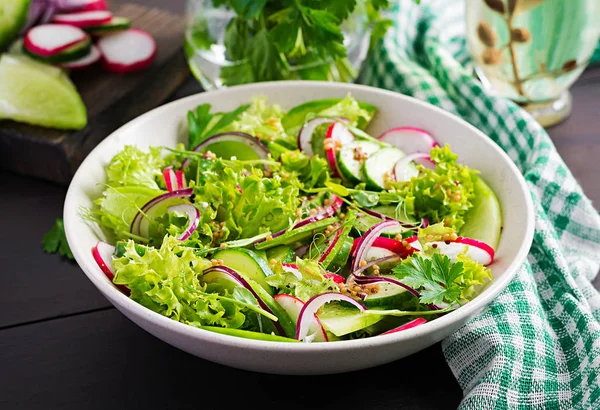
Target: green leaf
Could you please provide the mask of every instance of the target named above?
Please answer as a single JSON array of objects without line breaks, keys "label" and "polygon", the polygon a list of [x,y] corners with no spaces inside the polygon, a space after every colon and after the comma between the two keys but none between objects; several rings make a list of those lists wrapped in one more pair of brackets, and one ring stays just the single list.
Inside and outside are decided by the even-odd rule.
[{"label": "green leaf", "polygon": [[234,288],[232,296],[234,299],[240,302],[258,307],[259,305],[258,301],[250,291],[250,290],[240,286]]},{"label": "green leaf", "polygon": [[58,252],[60,255],[72,260],[74,259],[73,255],[69,247],[65,234],[63,220],[61,219],[57,219],[54,226],[45,234],[42,240],[43,248],[44,252],[49,253],[54,253]]},{"label": "green leaf", "polygon": [[196,108],[195,113],[189,110],[188,115],[189,141],[188,145],[190,149],[196,146],[209,137],[221,131],[235,121],[245,111],[251,106],[249,105],[243,105],[230,112],[224,113],[210,113],[211,104],[202,104]]},{"label": "green leaf", "polygon": [[344,37],[340,27],[340,20],[333,14],[327,11],[303,7],[301,9],[303,16],[303,30],[304,42],[311,45],[314,50],[324,59],[329,56],[333,59],[337,59],[346,57],[346,50],[343,43]]},{"label": "green leaf", "polygon": [[230,20],[225,31],[224,44],[227,54],[228,59],[232,61],[244,60],[249,37],[249,28],[248,21],[238,17]]},{"label": "green leaf", "polygon": [[331,1],[313,0],[303,1],[304,5],[311,8],[318,9],[326,10],[334,15],[341,21],[345,20],[349,15],[355,9],[357,2],[356,0],[335,0]]},{"label": "green leaf", "polygon": [[349,195],[350,191],[345,186],[329,181],[325,183],[326,187],[330,188],[333,193],[339,196],[345,197]]},{"label": "green leaf", "polygon": [[267,0],[231,0],[231,4],[233,8],[239,16],[249,19],[257,18],[261,13],[267,2]]},{"label": "green leaf", "polygon": [[162,170],[168,165],[162,154],[162,148],[158,147],[150,147],[149,152],[144,152],[137,147],[128,145],[120,152],[112,158],[106,169],[107,180],[106,184],[114,187],[129,186],[140,186],[152,189],[159,189],[160,187],[157,181],[162,181]]},{"label": "green leaf", "polygon": [[283,70],[282,63],[277,49],[272,41],[268,31],[266,29],[262,29],[254,35],[249,46],[249,52],[248,57],[254,73],[254,79],[257,81],[269,81],[281,79],[285,77]]},{"label": "green leaf", "polygon": [[373,192],[363,191],[359,191],[352,195],[353,200],[361,207],[371,208],[375,206],[379,203],[380,198],[378,194]]}]

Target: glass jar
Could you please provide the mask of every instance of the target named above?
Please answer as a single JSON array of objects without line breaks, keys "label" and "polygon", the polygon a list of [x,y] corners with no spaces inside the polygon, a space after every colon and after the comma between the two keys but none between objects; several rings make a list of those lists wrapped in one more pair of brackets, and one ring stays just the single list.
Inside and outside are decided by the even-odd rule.
[{"label": "glass jar", "polygon": [[239,84],[261,81],[278,80],[320,80],[346,82],[354,81],[357,77],[362,63],[366,56],[369,48],[370,33],[367,15],[360,1],[355,10],[341,25],[347,57],[339,60],[323,59],[310,45],[309,41],[289,53],[279,53],[275,63],[265,67],[250,62],[247,56],[249,51],[259,53],[257,58],[260,62],[260,53],[267,54],[273,52],[266,47],[252,46],[258,22],[239,19],[234,11],[225,7],[215,7],[213,0],[188,0],[186,14],[185,51],[192,72],[206,90]]},{"label": "glass jar", "polygon": [[477,75],[487,87],[503,96],[512,99],[527,110],[544,126],[556,124],[569,115],[571,108],[571,99],[568,89],[581,74],[589,62],[600,37],[600,0],[466,0],[467,41],[476,66]]}]

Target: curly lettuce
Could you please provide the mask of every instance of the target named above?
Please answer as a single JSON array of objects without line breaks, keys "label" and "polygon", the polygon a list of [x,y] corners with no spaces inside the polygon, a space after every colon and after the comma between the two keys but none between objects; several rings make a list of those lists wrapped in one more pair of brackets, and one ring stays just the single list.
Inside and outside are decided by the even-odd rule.
[{"label": "curly lettuce", "polygon": [[144,152],[138,148],[133,146],[125,146],[123,150],[114,156],[110,162],[106,167],[107,185],[114,187],[129,186],[141,186],[153,189],[158,189],[161,187],[157,181],[162,181],[162,171],[167,165],[166,161],[162,154],[162,148],[158,147],[150,147],[148,152]]}]

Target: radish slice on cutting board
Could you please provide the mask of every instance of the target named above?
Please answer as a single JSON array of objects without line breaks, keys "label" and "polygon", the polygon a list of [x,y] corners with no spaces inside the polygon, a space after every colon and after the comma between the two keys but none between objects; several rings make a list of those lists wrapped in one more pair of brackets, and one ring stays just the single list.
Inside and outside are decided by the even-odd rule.
[{"label": "radish slice on cutting board", "polygon": [[35,27],[28,31],[25,36],[23,45],[30,52],[43,57],[52,57],[71,47],[83,42],[88,41],[88,35],[78,27],[68,25],[56,24],[43,24]]},{"label": "radish slice on cutting board", "polygon": [[98,46],[103,56],[104,67],[109,71],[117,73],[125,73],[145,69],[153,62],[157,52],[157,48],[156,43],[152,36],[143,30],[135,29],[131,29],[102,37],[98,42]]},{"label": "radish slice on cutting board", "polygon": [[111,21],[112,17],[111,13],[107,11],[86,11],[82,12],[78,12],[65,14],[58,14],[54,15],[52,21],[58,24],[72,25],[80,28],[91,26],[95,26],[106,23]]},{"label": "radish slice on cutting board", "polygon": [[62,67],[73,70],[77,70],[87,68],[96,63],[100,60],[102,56],[99,50],[96,46],[92,45],[90,51],[88,55],[84,57],[74,61],[62,64]]},{"label": "radish slice on cutting board", "polygon": [[106,10],[109,8],[105,0],[55,0],[55,5],[59,10],[72,12],[73,11],[85,11]]}]

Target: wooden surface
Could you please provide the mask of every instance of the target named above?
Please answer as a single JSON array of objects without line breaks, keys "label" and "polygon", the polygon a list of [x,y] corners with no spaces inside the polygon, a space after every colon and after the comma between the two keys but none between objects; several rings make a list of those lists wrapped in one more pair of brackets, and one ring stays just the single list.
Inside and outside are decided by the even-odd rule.
[{"label": "wooden surface", "polygon": [[38,127],[7,121],[0,122],[0,167],[21,174],[45,179],[63,184],[67,184],[80,163],[97,144],[113,131],[125,123],[160,104],[182,84],[189,75],[183,51],[183,20],[181,16],[161,9],[119,2],[112,2],[111,9],[115,15],[127,17],[133,21],[132,26],[148,31],[156,39],[158,50],[156,59],[150,68],[136,73],[116,74],[106,72],[98,65],[86,70],[72,73],[71,77],[80,92],[88,111],[88,125],[81,131],[62,131]]},{"label": "wooden surface", "polygon": [[[253,404],[270,409],[320,408],[337,409],[455,409],[463,395],[445,361],[439,343],[405,359],[377,368],[340,375],[316,377],[273,376],[232,369],[196,358],[159,341],[129,321],[105,300],[76,265],[57,256],[42,254],[39,240],[61,214],[66,189],[53,184],[0,171],[0,223],[3,233],[0,238],[0,409],[128,409],[247,408]],[[574,112],[567,121],[549,131],[559,151],[594,203],[600,205],[600,71],[599,67],[587,71],[573,88]],[[199,91],[199,86],[190,80],[169,99],[176,99]],[[595,286],[600,289],[600,278],[596,278]],[[168,6],[181,7],[180,1]]]}]

